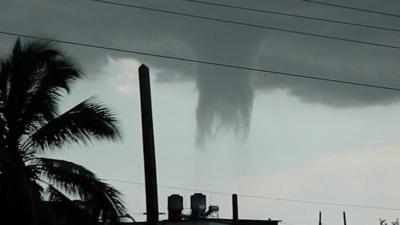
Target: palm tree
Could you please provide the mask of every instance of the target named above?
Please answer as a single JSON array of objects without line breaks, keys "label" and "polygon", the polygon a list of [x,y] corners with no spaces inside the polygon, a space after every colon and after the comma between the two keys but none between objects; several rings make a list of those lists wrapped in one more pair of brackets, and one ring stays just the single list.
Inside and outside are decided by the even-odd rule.
[{"label": "palm tree", "polygon": [[86,144],[96,139],[118,140],[120,136],[117,126],[117,120],[110,110],[97,102],[95,98],[89,98],[64,113],[59,113],[59,103],[62,96],[69,93],[71,84],[84,75],[73,62],[50,42],[36,41],[22,42],[19,38],[15,44],[10,55],[0,60],[0,221],[7,221],[11,224],[38,224],[42,219],[42,214],[47,214],[44,208],[44,199],[50,201],[53,206],[57,204],[76,209],[83,209],[71,198],[78,198],[86,204],[85,211],[90,213],[96,220],[109,221],[116,221],[121,216],[125,214],[125,208],[119,192],[111,186],[101,180],[82,166],[68,161],[39,157],[40,153],[57,149],[67,144],[78,143]]}]

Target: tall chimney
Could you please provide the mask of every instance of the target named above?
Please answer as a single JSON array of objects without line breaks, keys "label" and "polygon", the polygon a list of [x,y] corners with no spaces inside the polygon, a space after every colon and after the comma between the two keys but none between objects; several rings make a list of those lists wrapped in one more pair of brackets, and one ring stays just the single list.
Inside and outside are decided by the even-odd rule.
[{"label": "tall chimney", "polygon": [[147,223],[149,225],[158,225],[159,220],[157,187],[156,168],[155,151],[154,144],[153,123],[152,118],[151,95],[150,86],[149,69],[143,63],[139,68],[139,77],[140,93],[141,107],[142,129],[143,146],[144,164],[145,179],[146,199]]},{"label": "tall chimney", "polygon": [[238,223],[239,219],[238,210],[238,198],[237,194],[233,194],[232,197],[232,209],[233,221],[234,223]]}]

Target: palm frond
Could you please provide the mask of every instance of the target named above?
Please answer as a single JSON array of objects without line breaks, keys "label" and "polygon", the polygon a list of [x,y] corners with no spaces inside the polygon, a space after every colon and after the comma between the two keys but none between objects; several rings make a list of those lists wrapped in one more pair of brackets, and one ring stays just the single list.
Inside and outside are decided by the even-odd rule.
[{"label": "palm frond", "polygon": [[0,63],[0,143],[2,147],[3,145],[4,147],[6,134],[8,133],[8,126],[6,122],[6,120],[5,107],[8,101],[7,97],[9,92],[10,67],[10,63],[8,59],[2,59]]},{"label": "palm frond", "polygon": [[51,206],[50,211],[55,218],[65,218],[67,224],[98,224],[99,215],[99,211],[93,210],[93,208],[89,205],[79,201],[72,200],[54,186],[49,184],[46,190],[49,200],[48,205]]},{"label": "palm frond", "polygon": [[[18,39],[9,55],[0,59],[0,193],[5,191],[10,193],[1,205],[8,205],[3,211],[16,212],[20,209],[26,209],[20,215],[27,220],[34,220],[37,213],[36,206],[43,202],[44,191],[38,183],[43,176],[55,184],[48,189],[49,199],[57,202],[61,201],[68,202],[68,195],[78,196],[86,203],[90,204],[93,215],[101,215],[108,220],[117,218],[126,212],[119,192],[96,177],[93,173],[81,166],[70,162],[43,158],[35,158],[36,151],[57,148],[70,143],[89,143],[97,139],[103,139],[116,140],[120,138],[116,119],[111,111],[103,105],[96,102],[94,98],[89,98],[66,112],[60,115],[58,111],[60,100],[64,93],[69,93],[71,84],[83,75],[73,61],[49,41],[22,41]],[[9,218],[16,218],[17,213],[10,213]]]},{"label": "palm frond", "polygon": [[49,41],[31,41],[24,43],[18,38],[11,55],[1,60],[0,77],[0,99],[3,107],[2,114],[6,117],[11,134],[16,138],[22,135],[31,129],[30,126],[36,127],[38,122],[40,123],[44,121],[53,119],[57,115],[59,98],[62,94],[62,90],[69,92],[71,83],[82,75],[78,67]]},{"label": "palm frond", "polygon": [[81,77],[81,72],[73,62],[59,51],[55,51],[52,57],[44,60],[45,62],[35,76],[36,80],[34,84],[31,88],[29,98],[23,112],[22,119],[22,124],[26,125],[25,129],[29,130],[32,122],[50,121],[56,117],[58,113],[58,105],[59,99],[64,91],[68,93],[70,90],[70,84],[77,79]]},{"label": "palm frond", "polygon": [[68,198],[68,197],[58,190],[53,186],[52,185],[48,185],[47,190],[46,188],[46,193],[50,202],[60,202],[67,203],[72,202],[72,200]]},{"label": "palm frond", "polygon": [[43,67],[48,59],[57,55],[57,51],[50,47],[50,43],[39,41],[33,41],[24,45],[19,38],[18,39],[8,60],[9,63],[7,84],[8,88],[5,105],[5,113],[10,131],[14,137],[18,137],[23,131],[18,128],[22,128],[21,119],[25,107],[29,101],[30,95],[32,91],[37,85],[37,81],[41,79]]},{"label": "palm frond", "polygon": [[94,139],[103,139],[116,140],[120,138],[120,134],[117,125],[117,121],[116,119],[109,109],[100,104],[96,103],[93,97],[84,101],[40,128],[32,135],[30,139],[33,143],[36,146],[43,150],[50,148],[55,148],[60,147],[67,143],[82,143],[86,144]]},{"label": "palm frond", "polygon": [[43,187],[35,181],[32,181],[32,183],[33,193],[36,194],[36,199],[39,199],[41,202],[43,199],[43,195],[45,191]]},{"label": "palm frond", "polygon": [[42,170],[42,176],[44,177],[57,188],[70,195],[75,195],[80,197],[84,201],[89,202],[103,211],[111,214],[109,219],[117,220],[122,215],[126,215],[126,210],[123,202],[121,198],[121,193],[110,185],[103,182],[99,179],[91,172],[82,166],[68,161],[45,158],[38,158],[37,161]]}]

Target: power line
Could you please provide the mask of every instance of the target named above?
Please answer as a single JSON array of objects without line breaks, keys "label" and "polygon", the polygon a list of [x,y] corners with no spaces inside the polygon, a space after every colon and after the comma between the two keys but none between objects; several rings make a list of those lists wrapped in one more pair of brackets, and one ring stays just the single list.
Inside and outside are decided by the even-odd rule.
[{"label": "power line", "polygon": [[377,221],[380,219],[378,218],[367,218],[353,217],[347,217],[348,219],[361,220],[373,220]]},{"label": "power line", "polygon": [[220,7],[247,11],[252,12],[256,12],[261,13],[268,14],[298,18],[316,21],[320,21],[325,22],[337,24],[346,25],[365,28],[379,30],[387,31],[400,32],[400,29],[380,26],[368,25],[357,23],[337,20],[327,19],[318,17],[314,17],[297,14],[288,13],[282,12],[263,9],[253,8],[226,4],[206,1],[200,0],[182,0],[184,1],[201,4]]},{"label": "power line", "polygon": [[129,50],[118,48],[108,47],[94,44],[82,43],[70,41],[59,39],[52,39],[50,40],[47,38],[31,35],[20,33],[11,32],[0,30],[0,34],[11,36],[22,37],[32,39],[47,41],[51,41],[55,42],[69,45],[80,46],[111,51],[118,52],[140,55],[174,60],[179,61],[202,64],[207,65],[230,68],[248,71],[265,73],[268,74],[274,74],[282,76],[299,78],[306,79],[316,80],[326,82],[349,85],[380,89],[395,91],[400,91],[400,88],[387,86],[383,86],[374,84],[366,83],[362,83],[323,77],[302,74],[298,74],[273,70],[256,68],[252,67],[235,65],[233,64],[228,64],[211,61],[192,59],[188,58],[165,55],[134,50]]},{"label": "power line", "polygon": [[347,42],[373,46],[394,49],[400,49],[400,46],[383,43],[379,43],[360,40],[340,37],[321,34],[313,33],[282,28],[262,25],[243,22],[218,18],[204,16],[191,14],[180,12],[166,10],[130,4],[120,3],[104,0],[91,0],[91,1],[110,5],[114,5],[124,7],[133,8],[150,11],[167,14],[199,19],[210,21],[243,26],[249,27],[266,30],[270,30],[288,33],[306,36],[308,36],[327,39]]},{"label": "power line", "polygon": [[383,210],[400,211],[400,208],[383,207],[377,206],[360,205],[356,204],[341,203],[327,202],[318,201],[302,200],[293,199],[281,198],[271,197],[252,195],[247,195],[239,194],[240,196],[249,198],[262,199],[279,201],[283,201],[301,203],[311,204],[322,205],[336,206],[347,207],[357,208],[376,209]]},{"label": "power line", "polygon": [[[329,202],[320,201],[304,200],[285,198],[266,196],[256,195],[244,194],[236,193],[241,197],[255,199],[268,200],[281,201],[298,203],[311,204],[322,205],[335,206],[348,207],[357,208],[376,209],[383,210],[400,211],[400,208],[384,207],[379,206],[375,206],[356,204]],[[201,191],[207,193],[225,195],[230,195],[233,193],[218,191],[208,190],[191,188],[175,186],[158,185],[158,187],[163,188],[180,190],[189,191],[195,191],[193,192]],[[126,183],[144,186],[145,184],[141,182],[137,182],[125,180],[117,179],[107,179],[105,180],[112,181]]]},{"label": "power line", "polygon": [[[226,192],[222,192],[216,191],[206,190],[191,188],[175,186],[162,185],[158,185],[158,187],[168,189],[180,190],[194,192],[201,191],[212,194],[227,195],[231,195],[231,193]],[[105,180],[111,181],[133,184],[143,186],[146,184],[142,182],[129,181],[120,179],[107,179]]]},{"label": "power line", "polygon": [[[317,222],[320,220],[316,219],[310,219],[308,220],[304,220],[294,221],[290,221],[286,222],[286,221],[281,222],[281,224],[301,224],[308,223],[308,224],[313,222]],[[343,218],[327,218],[329,219],[324,219],[324,221],[331,221],[340,220]]]},{"label": "power line", "polygon": [[282,224],[290,224],[288,225],[295,224],[301,224],[308,223],[306,224],[317,222],[319,221],[315,219],[309,219],[311,220],[307,220],[291,221],[287,221],[289,222],[283,221],[279,223]]},{"label": "power line", "polygon": [[348,9],[350,10],[363,12],[375,14],[380,15],[393,17],[400,18],[400,15],[386,12],[372,10],[359,8],[355,7],[348,6],[331,3],[319,1],[317,0],[298,0],[301,1],[316,4],[321,5],[338,8]]},{"label": "power line", "polygon": [[315,219],[311,219],[309,220],[303,220],[295,221],[291,221],[285,222],[287,221],[282,221],[281,224],[301,224],[305,223],[309,224],[310,223],[317,222],[319,221]]}]

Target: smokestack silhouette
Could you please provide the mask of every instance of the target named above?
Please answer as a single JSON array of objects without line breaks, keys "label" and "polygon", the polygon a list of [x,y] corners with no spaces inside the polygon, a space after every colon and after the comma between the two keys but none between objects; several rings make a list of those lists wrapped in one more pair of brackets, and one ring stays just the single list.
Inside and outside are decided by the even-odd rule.
[{"label": "smokestack silhouette", "polygon": [[142,126],[143,146],[144,162],[145,178],[146,200],[147,222],[148,225],[158,225],[158,200],[157,189],[156,166],[155,153],[154,142],[153,123],[152,118],[151,95],[150,85],[149,70],[143,63],[139,68],[139,74],[140,94],[141,106]]}]

